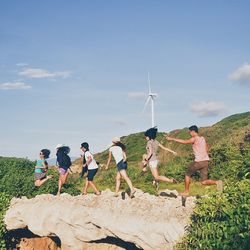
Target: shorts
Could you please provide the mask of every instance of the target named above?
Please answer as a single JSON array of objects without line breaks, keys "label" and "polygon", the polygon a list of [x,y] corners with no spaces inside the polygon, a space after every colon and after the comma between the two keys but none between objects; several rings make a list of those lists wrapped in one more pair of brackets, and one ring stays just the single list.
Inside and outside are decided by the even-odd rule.
[{"label": "shorts", "polygon": [[88,181],[93,181],[94,178],[98,170],[98,168],[96,169],[90,169],[89,168],[87,177]]},{"label": "shorts", "polygon": [[46,173],[45,172],[43,173],[36,173],[35,171],[35,180],[41,180],[45,178],[46,178]]},{"label": "shorts", "polygon": [[63,168],[59,168],[59,174],[62,175],[66,175],[68,173],[68,169],[66,170]]},{"label": "shorts", "polygon": [[188,167],[187,172],[186,170],[186,175],[190,177],[196,172],[199,171],[201,176],[201,180],[203,181],[208,179],[208,163],[210,162],[206,161],[203,161],[199,162],[192,162]]},{"label": "shorts", "polygon": [[149,161],[149,167],[153,169],[156,169],[158,165],[158,160],[152,160],[154,161]]},{"label": "shorts", "polygon": [[122,159],[117,165],[117,169],[119,173],[121,170],[126,170],[127,168],[127,162],[124,162]]}]

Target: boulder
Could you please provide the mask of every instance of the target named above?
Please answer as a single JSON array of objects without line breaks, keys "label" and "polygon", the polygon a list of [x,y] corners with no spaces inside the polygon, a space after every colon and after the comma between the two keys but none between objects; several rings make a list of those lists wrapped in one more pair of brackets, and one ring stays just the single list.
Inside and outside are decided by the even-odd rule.
[{"label": "boulder", "polygon": [[99,196],[92,194],[84,196],[71,196],[68,194],[63,194],[59,197],[47,194],[37,196],[31,199],[25,197],[18,199],[13,197],[10,207],[5,216],[5,223],[8,230],[12,230],[26,227],[34,234],[40,236],[57,236],[61,241],[61,246],[63,250],[75,250],[86,249],[86,243],[96,241],[110,237],[118,238],[125,242],[133,243],[139,248],[151,250],[164,249],[173,249],[174,245],[183,237],[195,204],[195,198],[188,197],[185,208],[181,204],[181,197],[174,198],[166,196],[156,196],[137,190],[135,198],[131,199],[127,196],[125,200],[120,197],[114,197],[114,193],[107,189]]}]

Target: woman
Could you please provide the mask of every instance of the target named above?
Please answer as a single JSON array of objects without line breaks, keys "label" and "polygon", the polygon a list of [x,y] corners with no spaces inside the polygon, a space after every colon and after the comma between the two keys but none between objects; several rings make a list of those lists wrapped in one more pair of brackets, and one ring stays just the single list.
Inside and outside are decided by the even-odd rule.
[{"label": "woman", "polygon": [[125,153],[126,148],[124,144],[121,143],[120,138],[116,137],[112,140],[113,145],[110,147],[109,152],[109,156],[108,161],[106,167],[106,171],[108,168],[113,155],[114,158],[117,165],[117,170],[118,170],[116,178],[116,182],[115,197],[118,197],[119,187],[120,189],[121,178],[123,178],[127,183],[130,189],[130,197],[133,198],[136,191],[135,190],[133,186],[131,181],[127,175],[126,171],[127,167],[126,156],[126,151]]},{"label": "woman", "polygon": [[57,153],[56,152],[57,160],[57,164],[59,168],[59,173],[58,190],[57,195],[59,196],[61,192],[62,186],[66,183],[69,172],[69,169],[72,163],[70,158],[68,155],[70,151],[70,149],[69,147],[62,144],[58,144],[56,147]]},{"label": "woman", "polygon": [[46,176],[47,171],[48,167],[48,163],[47,163],[46,159],[48,159],[50,154],[50,150],[46,149],[42,149],[40,152],[39,156],[40,158],[41,159],[37,160],[35,168],[35,186],[39,187],[43,184],[48,180],[52,178],[53,177],[52,175]]},{"label": "woman", "polygon": [[89,187],[92,187],[96,195],[100,195],[101,193],[97,188],[93,181],[96,174],[98,170],[98,166],[92,154],[90,153],[89,148],[89,144],[86,142],[85,142],[81,144],[81,149],[84,153],[84,157],[86,162],[84,166],[86,168],[87,174],[86,183],[83,191],[83,195],[87,195],[87,191]]},{"label": "woman", "polygon": [[145,157],[144,162],[148,164],[152,174],[156,182],[160,181],[167,182],[176,183],[176,180],[174,179],[170,179],[164,176],[159,175],[158,168],[158,154],[157,156],[158,149],[159,147],[164,150],[170,152],[175,155],[177,154],[176,152],[171,150],[171,149],[165,147],[156,140],[157,132],[157,128],[155,127],[147,130],[144,135],[145,135],[145,139],[147,140],[147,144],[146,148],[147,152],[147,156]]}]

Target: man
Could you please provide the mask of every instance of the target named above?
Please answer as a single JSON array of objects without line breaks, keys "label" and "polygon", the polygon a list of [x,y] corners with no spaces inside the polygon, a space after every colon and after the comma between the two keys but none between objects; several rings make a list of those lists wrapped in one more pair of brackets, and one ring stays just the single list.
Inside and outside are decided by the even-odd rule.
[{"label": "man", "polygon": [[169,137],[167,135],[166,139],[170,141],[174,141],[183,144],[192,144],[195,160],[188,167],[187,171],[185,175],[185,191],[180,195],[185,196],[189,195],[189,190],[191,177],[195,172],[200,171],[201,177],[201,184],[206,185],[216,185],[218,191],[222,192],[223,188],[221,180],[212,180],[208,179],[208,165],[209,161],[208,150],[208,146],[204,137],[198,135],[198,127],[194,125],[190,127],[189,128],[189,132],[191,136],[191,138],[186,140]]}]

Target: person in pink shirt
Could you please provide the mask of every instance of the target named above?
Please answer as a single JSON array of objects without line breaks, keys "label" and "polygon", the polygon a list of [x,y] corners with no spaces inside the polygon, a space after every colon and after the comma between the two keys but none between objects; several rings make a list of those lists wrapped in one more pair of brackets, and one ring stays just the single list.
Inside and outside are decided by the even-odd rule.
[{"label": "person in pink shirt", "polygon": [[174,141],[183,144],[192,144],[192,146],[195,158],[194,162],[191,163],[188,167],[185,176],[185,189],[183,193],[181,193],[182,196],[186,196],[189,195],[189,192],[191,176],[196,172],[199,171],[201,176],[201,184],[206,185],[216,185],[218,191],[222,192],[223,188],[222,181],[220,180],[212,180],[208,179],[208,167],[209,163],[208,146],[204,137],[198,135],[198,128],[196,125],[192,125],[194,126],[189,127],[189,132],[191,136],[191,138],[186,140],[169,137],[167,135],[166,139],[170,141]]}]

